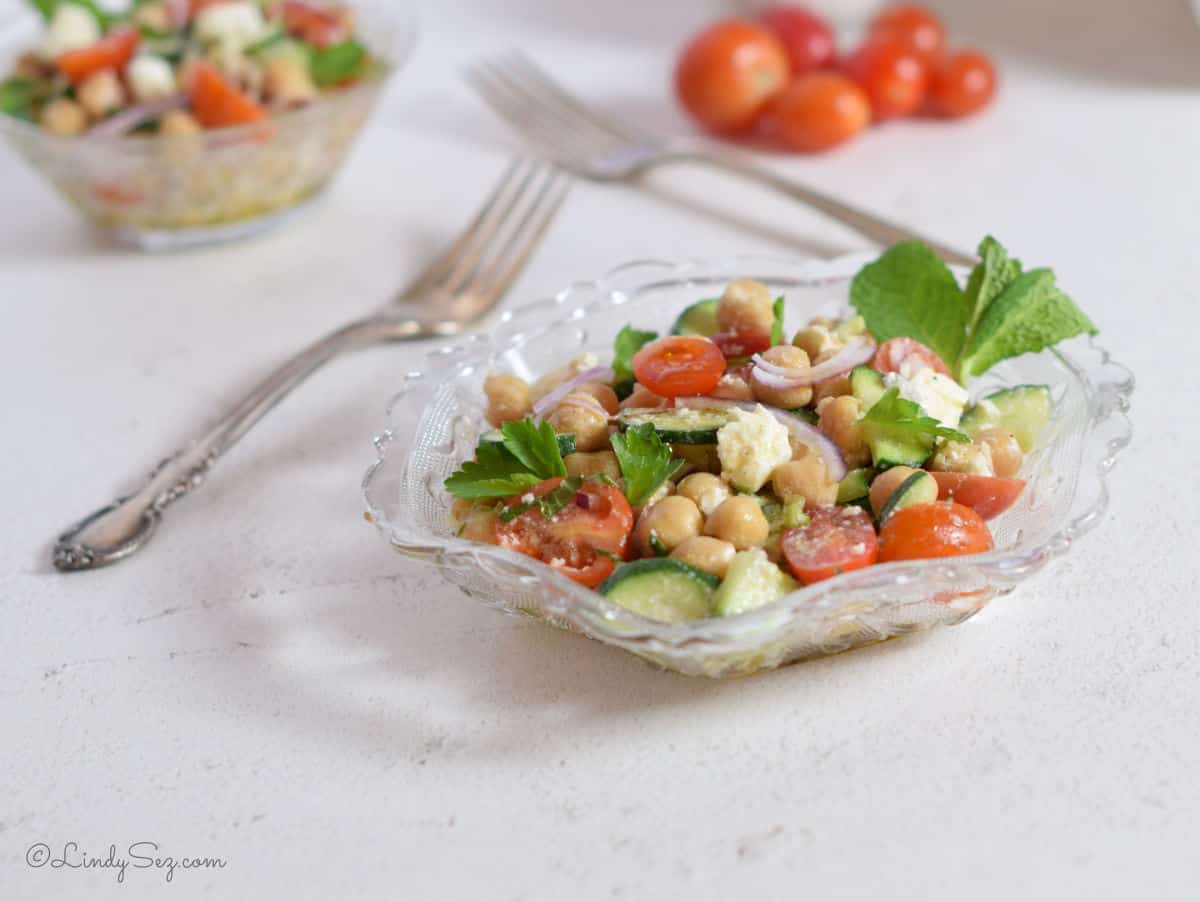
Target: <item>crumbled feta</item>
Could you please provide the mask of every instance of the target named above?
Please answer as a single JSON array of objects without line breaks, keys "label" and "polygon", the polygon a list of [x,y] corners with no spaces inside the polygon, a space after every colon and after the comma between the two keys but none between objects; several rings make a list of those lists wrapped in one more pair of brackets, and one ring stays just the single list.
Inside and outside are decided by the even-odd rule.
[{"label": "crumbled feta", "polygon": [[737,489],[748,492],[756,492],[766,483],[775,469],[793,458],[788,429],[774,417],[761,405],[757,405],[753,412],[735,408],[731,410],[733,419],[718,430],[718,455],[725,478]]},{"label": "crumbled feta", "polygon": [[975,442],[963,443],[943,439],[929,463],[930,470],[945,472],[953,472],[987,476],[995,476],[995,471],[990,448],[987,444]]},{"label": "crumbled feta", "polygon": [[84,48],[98,41],[102,37],[101,27],[95,16],[84,7],[73,3],[65,3],[57,6],[40,46],[41,55],[45,58],[52,60],[67,52]]},{"label": "crumbled feta", "polygon": [[143,102],[170,96],[176,92],[177,86],[173,70],[169,63],[160,57],[149,55],[139,55],[130,62],[125,71],[126,79],[136,99]]},{"label": "crumbled feta", "polygon": [[885,373],[883,379],[886,388],[898,387],[900,396],[917,404],[930,416],[937,420],[944,426],[952,428],[957,426],[968,400],[968,392],[952,379],[927,366],[919,364],[912,366],[910,358],[902,362],[900,373]]},{"label": "crumbled feta", "polygon": [[723,483],[713,481],[707,490],[703,491],[696,500],[697,506],[705,517],[710,516],[717,507],[732,495]]},{"label": "crumbled feta", "polygon": [[194,22],[194,32],[201,41],[220,44],[224,48],[242,48],[264,36],[267,26],[260,6],[252,0],[236,0],[206,6],[196,16]]}]

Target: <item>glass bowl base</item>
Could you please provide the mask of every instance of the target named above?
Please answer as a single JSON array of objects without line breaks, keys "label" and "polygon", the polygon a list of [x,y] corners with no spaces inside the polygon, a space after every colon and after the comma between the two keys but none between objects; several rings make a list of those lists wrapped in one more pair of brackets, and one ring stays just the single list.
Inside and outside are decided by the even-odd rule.
[{"label": "glass bowl base", "polygon": [[155,253],[192,249],[231,242],[253,237],[274,229],[296,217],[315,204],[320,196],[319,192],[293,205],[258,216],[221,224],[174,227],[145,227],[126,224],[101,227],[119,244],[146,252]]}]

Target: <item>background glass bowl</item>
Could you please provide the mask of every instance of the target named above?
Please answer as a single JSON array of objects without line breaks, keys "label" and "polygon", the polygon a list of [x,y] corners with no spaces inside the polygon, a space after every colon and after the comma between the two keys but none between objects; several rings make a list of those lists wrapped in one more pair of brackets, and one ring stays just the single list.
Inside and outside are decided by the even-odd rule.
[{"label": "background glass bowl", "polygon": [[1056,409],[1037,449],[1027,457],[1021,475],[1029,481],[1016,506],[992,522],[996,551],[971,557],[886,564],[850,573],[799,590],[774,603],[740,616],[670,624],[644,618],[516,553],[455,538],[450,527],[450,502],[441,482],[474,452],[480,431],[487,430],[482,382],[489,370],[509,371],[529,380],[585,350],[609,360],[613,336],[625,323],[666,333],[682,308],[702,298],[717,296],[730,279],[755,277],[786,297],[786,324],[794,330],[812,316],[845,313],[851,277],[874,256],[863,254],[826,262],[744,257],[725,263],[640,261],[621,266],[597,281],[574,284],[554,297],[505,314],[493,330],[431,351],[423,371],[410,374],[389,407],[389,428],[376,440],[378,459],[363,479],[368,516],[397,552],[434,563],[462,591],[504,611],[532,615],[627,650],[665,668],[686,674],[720,677],[750,673],[936,626],[961,622],[1060,555],[1101,516],[1107,504],[1106,475],[1132,434],[1126,413],[1133,384],[1131,374],[1090,341],[1074,339],[1062,353],[1048,351],[1003,362],[970,386],[973,398],[1006,385],[1043,382],[1051,386]]},{"label": "background glass bowl", "polygon": [[[123,243],[149,251],[202,245],[254,235],[288,218],[329,183],[388,81],[406,64],[416,44],[416,20],[379,0],[373,4],[353,4],[363,40],[386,65],[382,75],[327,95],[308,107],[272,116],[264,122],[203,132],[195,136],[61,137],[45,131],[33,123],[0,114],[0,130],[22,156],[84,214]],[[21,53],[36,45],[44,23],[32,12],[0,35],[4,74]]]}]

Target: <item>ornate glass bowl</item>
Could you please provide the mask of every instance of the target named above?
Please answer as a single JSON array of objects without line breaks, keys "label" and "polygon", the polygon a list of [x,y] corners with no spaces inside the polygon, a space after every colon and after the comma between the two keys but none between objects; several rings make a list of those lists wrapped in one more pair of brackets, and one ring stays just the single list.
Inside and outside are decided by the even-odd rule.
[{"label": "ornate glass bowl", "polygon": [[826,262],[746,257],[723,263],[640,261],[621,266],[599,280],[574,284],[554,297],[504,315],[495,328],[430,352],[423,371],[409,374],[390,405],[388,429],[376,440],[378,459],[363,479],[368,516],[397,552],[430,562],[467,594],[504,611],[531,615],[627,650],[665,668],[686,674],[720,677],[751,673],[933,627],[961,622],[1062,554],[1103,515],[1107,502],[1106,475],[1132,434],[1126,413],[1134,383],[1131,374],[1090,341],[1073,339],[1065,349],[1007,360],[971,385],[973,398],[1006,385],[1044,383],[1052,386],[1054,416],[1022,471],[1029,483],[1015,506],[992,522],[995,551],[968,557],[877,565],[804,588],[760,609],[734,617],[670,624],[644,618],[516,553],[456,538],[449,524],[450,499],[441,482],[474,452],[480,431],[486,429],[482,380],[491,369],[513,372],[529,380],[585,350],[607,360],[614,335],[625,322],[666,333],[681,308],[697,300],[718,295],[731,278],[755,277],[786,297],[786,324],[796,329],[812,315],[845,313],[850,279],[870,257],[857,255]]}]

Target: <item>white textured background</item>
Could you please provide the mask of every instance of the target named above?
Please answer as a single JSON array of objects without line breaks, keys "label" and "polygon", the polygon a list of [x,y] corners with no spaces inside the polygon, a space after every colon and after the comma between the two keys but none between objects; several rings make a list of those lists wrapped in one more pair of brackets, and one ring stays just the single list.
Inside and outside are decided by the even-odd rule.
[{"label": "white textured background", "polygon": [[[204,492],[172,509],[153,547],[119,568],[67,578],[48,568],[49,541],[62,526],[108,500],[226,404],[274,359],[382,298],[456,230],[498,173],[512,143],[457,77],[468,60],[515,43],[524,46],[582,91],[661,128],[683,128],[664,91],[673,46],[706,16],[702,3],[427,2],[424,43],[332,193],[310,219],[254,243],[172,257],[141,257],[96,244],[71,211],[5,150],[0,185],[0,481],[0,900],[653,899],[1195,899],[1200,891],[1200,616],[1197,612],[1196,362],[1200,129],[1200,39],[1181,2],[942,3],[955,34],[995,50],[1003,63],[1003,98],[988,114],[961,125],[893,124],[824,159],[778,159],[780,168],[964,247],[991,231],[1030,264],[1049,264],[1102,328],[1104,342],[1138,374],[1134,443],[1114,474],[1112,514],[1065,560],[964,626],[756,678],[717,684],[658,673],[619,651],[479,608],[424,567],[394,557],[362,520],[358,486],[387,397],[420,349],[380,349],[332,365],[280,408],[221,464]],[[740,184],[682,170],[655,178],[658,195],[581,185],[508,303],[527,301],[632,257],[863,247],[857,238]],[[141,840],[158,841],[163,854],[224,856],[225,871],[161,873],[29,869],[23,859],[35,841],[100,853]],[[721,225],[712,207],[764,222],[762,236]]]}]

